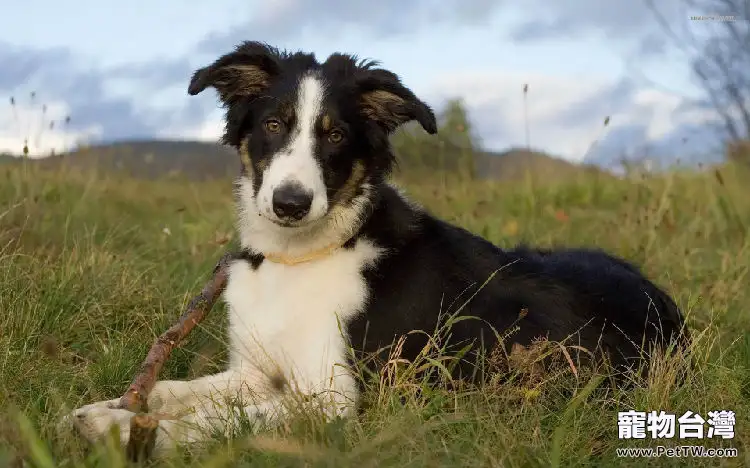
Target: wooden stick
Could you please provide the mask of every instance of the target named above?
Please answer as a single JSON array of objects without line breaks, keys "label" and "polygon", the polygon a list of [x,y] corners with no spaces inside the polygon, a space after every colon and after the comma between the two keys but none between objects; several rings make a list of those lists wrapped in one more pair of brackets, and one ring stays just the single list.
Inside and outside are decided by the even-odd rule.
[{"label": "wooden stick", "polygon": [[159,424],[159,420],[151,415],[146,413],[139,413],[132,416],[130,424],[130,437],[126,449],[126,455],[129,460],[135,462],[145,461],[151,457],[156,441],[156,433]]},{"label": "wooden stick", "polygon": [[224,290],[228,279],[228,268],[231,260],[237,257],[228,252],[220,260],[214,269],[212,278],[205,284],[200,294],[194,297],[176,323],[156,339],[131,384],[120,400],[119,407],[136,413],[131,419],[130,436],[126,451],[128,458],[133,461],[140,461],[150,457],[154,447],[159,418],[154,415],[147,414],[149,410],[147,403],[148,397],[156,382],[161,369],[173,350],[205,317]]}]

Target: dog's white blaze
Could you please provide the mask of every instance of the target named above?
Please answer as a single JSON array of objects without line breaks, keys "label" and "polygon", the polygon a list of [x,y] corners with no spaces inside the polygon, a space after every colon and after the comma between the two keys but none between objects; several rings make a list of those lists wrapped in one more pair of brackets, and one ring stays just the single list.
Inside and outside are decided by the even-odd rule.
[{"label": "dog's white blaze", "polygon": [[301,78],[298,87],[298,94],[296,106],[296,125],[291,131],[291,137],[288,144],[271,158],[271,162],[264,174],[258,197],[259,208],[265,216],[274,216],[272,204],[273,191],[282,184],[288,182],[297,182],[313,194],[312,205],[305,221],[314,221],[325,215],[328,208],[327,194],[322,169],[314,156],[315,142],[315,125],[321,114],[325,86],[319,77],[313,74],[307,74]]}]

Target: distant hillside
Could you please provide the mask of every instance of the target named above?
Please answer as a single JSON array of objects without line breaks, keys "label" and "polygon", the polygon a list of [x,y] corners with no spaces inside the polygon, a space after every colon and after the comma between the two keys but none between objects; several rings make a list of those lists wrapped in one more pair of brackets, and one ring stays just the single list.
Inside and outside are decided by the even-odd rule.
[{"label": "distant hillside", "polygon": [[[215,143],[183,141],[153,140],[149,141],[130,141],[89,147],[62,155],[36,160],[38,164],[51,167],[64,163],[70,167],[93,168],[116,171],[143,178],[156,178],[179,174],[192,180],[200,180],[237,176],[239,169],[238,157],[232,149]],[[501,153],[465,150],[449,145],[420,142],[419,148],[407,148],[396,145],[396,150],[402,160],[402,168],[408,171],[411,164],[425,164],[430,167],[452,169],[459,154],[466,161],[473,162],[475,175],[480,178],[501,180],[522,179],[528,174],[541,181],[565,179],[586,172],[605,173],[596,167],[576,164],[538,152],[521,149],[514,149]]]},{"label": "distant hillside", "polygon": [[522,179],[529,175],[540,181],[551,181],[571,178],[584,173],[593,173],[601,175],[608,174],[599,167],[574,163],[536,151],[516,148],[501,153],[479,152],[474,154],[475,174],[481,178],[489,178],[497,180],[513,180]]},{"label": "distant hillside", "polygon": [[156,178],[174,175],[181,175],[192,180],[201,180],[234,176],[239,172],[239,161],[234,151],[217,143],[191,141],[151,140],[153,141],[129,141],[88,147],[62,155],[45,158],[39,162],[47,166],[57,165],[63,162],[70,167],[93,168],[123,172],[140,178]]},{"label": "distant hillside", "polygon": [[10,154],[0,154],[0,164],[5,163],[14,162],[18,160],[18,158]]}]

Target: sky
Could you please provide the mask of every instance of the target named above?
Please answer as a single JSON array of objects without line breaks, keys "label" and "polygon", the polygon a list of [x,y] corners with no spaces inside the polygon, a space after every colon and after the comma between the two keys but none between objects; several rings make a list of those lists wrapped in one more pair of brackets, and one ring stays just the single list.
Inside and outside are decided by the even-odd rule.
[{"label": "sky", "polygon": [[[527,144],[525,125],[527,114],[530,146],[572,161],[606,162],[647,154],[688,159],[711,158],[716,154],[715,115],[707,107],[695,104],[702,97],[691,76],[686,58],[671,51],[663,31],[644,0],[611,2],[603,9],[601,0],[379,0],[300,0],[175,0],[114,2],[110,0],[28,0],[5,4],[0,32],[0,150],[19,152],[27,138],[31,154],[59,153],[78,144],[149,138],[219,140],[222,114],[214,91],[190,97],[186,90],[193,71],[208,64],[243,40],[260,40],[281,48],[314,52],[320,60],[336,50],[374,59],[400,76],[415,93],[438,111],[447,99],[460,98],[466,103],[472,124],[485,149],[499,151]],[[681,0],[660,0],[658,8],[665,20],[700,31],[707,23],[686,21],[689,15],[706,13],[686,10]]]}]

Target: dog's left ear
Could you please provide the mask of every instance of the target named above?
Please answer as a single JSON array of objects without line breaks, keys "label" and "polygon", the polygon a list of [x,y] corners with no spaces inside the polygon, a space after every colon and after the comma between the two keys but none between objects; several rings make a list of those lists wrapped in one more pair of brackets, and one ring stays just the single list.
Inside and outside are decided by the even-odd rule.
[{"label": "dog's left ear", "polygon": [[437,124],[435,116],[431,108],[419,99],[407,88],[400,81],[397,75],[389,71],[381,69],[368,69],[356,80],[359,91],[359,103],[362,114],[380,124],[390,133],[405,123],[415,120],[430,134],[437,134]]}]

